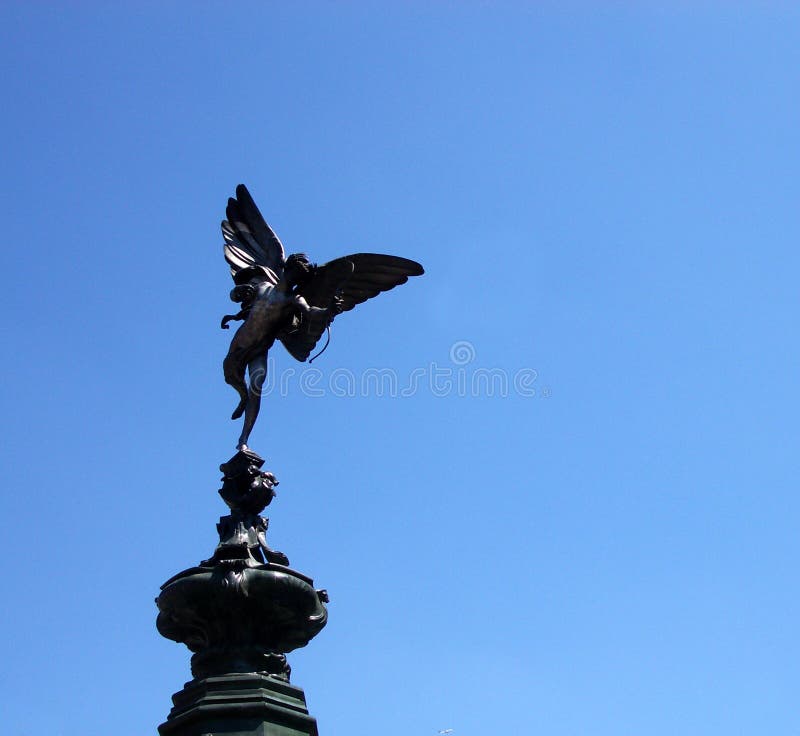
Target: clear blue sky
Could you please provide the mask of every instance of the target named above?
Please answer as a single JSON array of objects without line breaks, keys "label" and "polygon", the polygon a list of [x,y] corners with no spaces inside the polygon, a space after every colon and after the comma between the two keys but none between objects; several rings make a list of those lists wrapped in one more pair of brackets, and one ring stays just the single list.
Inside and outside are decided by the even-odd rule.
[{"label": "clear blue sky", "polygon": [[[216,541],[218,465],[232,454],[239,427],[227,418],[237,399],[220,375],[228,340],[217,321],[231,306],[218,226],[236,183],[245,182],[289,251],[304,250],[321,262],[352,251],[383,251],[421,260],[427,275],[337,320],[330,349],[317,363],[323,395],[268,396],[252,441],[282,482],[271,509],[271,543],[331,593],[329,626],[290,660],[323,734],[426,736],[454,727],[456,736],[495,734],[701,736],[797,733],[800,644],[798,452],[798,266],[800,11],[786,3],[102,3],[5,3],[0,14],[3,100],[4,314],[3,341],[4,569],[0,687],[5,733],[64,736],[152,734],[189,674],[187,650],[156,635],[154,597],[166,578],[208,556]],[[412,396],[334,395],[332,373],[392,367],[400,377],[454,366],[449,351],[458,340],[470,343],[463,370],[535,371],[534,396],[434,391],[424,380]],[[302,366],[276,348],[274,375]]]}]

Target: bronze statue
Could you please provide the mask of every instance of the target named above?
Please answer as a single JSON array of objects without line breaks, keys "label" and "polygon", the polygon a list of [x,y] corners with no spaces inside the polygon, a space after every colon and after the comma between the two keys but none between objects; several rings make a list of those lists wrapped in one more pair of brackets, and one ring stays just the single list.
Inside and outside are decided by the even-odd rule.
[{"label": "bronze statue", "polygon": [[[225,258],[229,265],[235,285],[229,297],[242,307],[237,314],[223,316],[221,327],[227,330],[229,321],[244,321],[235,334],[223,365],[225,381],[239,393],[240,401],[231,419],[244,416],[244,423],[237,447],[244,451],[260,409],[261,393],[267,371],[267,353],[278,338],[293,357],[304,363],[335,316],[424,272],[420,264],[404,258],[382,254],[360,253],[339,258],[319,266],[311,263],[305,254],[294,254],[286,258],[281,242],[263,218],[245,186],[236,187],[236,198],[229,199],[222,227]],[[250,384],[245,383],[245,368]]]},{"label": "bronze statue", "polygon": [[235,282],[230,298],[241,306],[237,313],[222,317],[222,329],[232,321],[241,321],[223,365],[225,380],[237,390],[240,400],[232,418],[245,417],[236,455],[221,465],[222,485],[218,492],[230,511],[217,524],[219,542],[211,557],[173,576],[162,585],[156,601],[159,611],[155,625],[164,637],[185,644],[191,651],[192,680],[173,696],[173,709],[159,728],[159,736],[187,736],[204,733],[291,733],[300,736],[317,736],[316,720],[309,715],[302,689],[290,684],[291,669],[285,654],[308,644],[327,624],[328,591],[316,588],[313,579],[291,567],[287,556],[267,545],[268,518],[260,515],[276,496],[277,477],[263,468],[265,460],[246,446],[258,414],[267,367],[267,354],[277,338],[298,361],[306,361],[335,316],[424,272],[415,261],[387,255],[358,253],[316,267],[303,253],[286,256],[278,238],[264,220],[244,185],[229,202],[222,228],[225,256]]}]

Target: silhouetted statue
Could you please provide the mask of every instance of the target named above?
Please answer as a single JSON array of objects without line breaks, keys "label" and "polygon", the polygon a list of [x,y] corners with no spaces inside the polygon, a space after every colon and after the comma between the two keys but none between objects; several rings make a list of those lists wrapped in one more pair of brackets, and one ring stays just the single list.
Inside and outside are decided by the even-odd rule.
[{"label": "silhouetted statue", "polygon": [[[242,307],[237,314],[223,316],[221,326],[226,330],[231,320],[244,321],[235,334],[223,365],[225,380],[240,394],[240,401],[231,418],[236,419],[244,414],[244,424],[237,447],[244,450],[260,409],[261,393],[267,371],[267,353],[278,338],[291,355],[301,362],[306,361],[323,333],[337,315],[424,272],[420,263],[390,255],[363,253],[348,255],[319,266],[311,263],[305,254],[294,254],[286,258],[281,242],[263,218],[245,186],[236,187],[236,198],[229,199],[222,227],[225,259],[230,266],[235,286],[229,296]],[[248,374],[249,386],[245,380],[245,368]]]}]

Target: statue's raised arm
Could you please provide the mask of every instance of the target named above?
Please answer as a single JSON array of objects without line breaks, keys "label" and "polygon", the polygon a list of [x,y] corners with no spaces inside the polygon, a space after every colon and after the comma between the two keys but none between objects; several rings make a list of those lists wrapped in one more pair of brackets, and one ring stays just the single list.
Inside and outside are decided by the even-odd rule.
[{"label": "statue's raised arm", "polygon": [[266,377],[268,351],[278,338],[292,356],[301,362],[306,361],[323,333],[337,314],[352,310],[356,305],[406,282],[410,276],[423,275],[422,265],[414,261],[390,255],[363,253],[348,255],[320,266],[313,265],[304,254],[294,254],[286,258],[282,244],[262,216],[245,186],[236,187],[236,198],[229,199],[222,227],[225,258],[230,267],[235,285],[230,298],[242,306],[237,314],[223,316],[222,327],[232,320],[244,320],[235,335],[223,364],[225,379],[239,393],[240,401],[231,418],[245,417],[238,448],[245,448],[259,411],[263,384]]}]

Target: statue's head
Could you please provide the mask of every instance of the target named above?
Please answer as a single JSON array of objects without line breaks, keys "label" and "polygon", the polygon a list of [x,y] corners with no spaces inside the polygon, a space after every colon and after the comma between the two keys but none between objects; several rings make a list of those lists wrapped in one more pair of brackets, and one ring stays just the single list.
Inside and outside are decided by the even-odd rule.
[{"label": "statue's head", "polygon": [[307,257],[304,253],[297,253],[289,256],[286,260],[284,267],[284,277],[292,287],[304,284],[313,274],[314,267]]},{"label": "statue's head", "polygon": [[243,308],[247,308],[251,306],[258,293],[258,284],[269,279],[266,271],[263,267],[255,265],[241,269],[233,275],[234,281],[236,285],[230,293],[230,299],[234,302],[241,303]]}]

